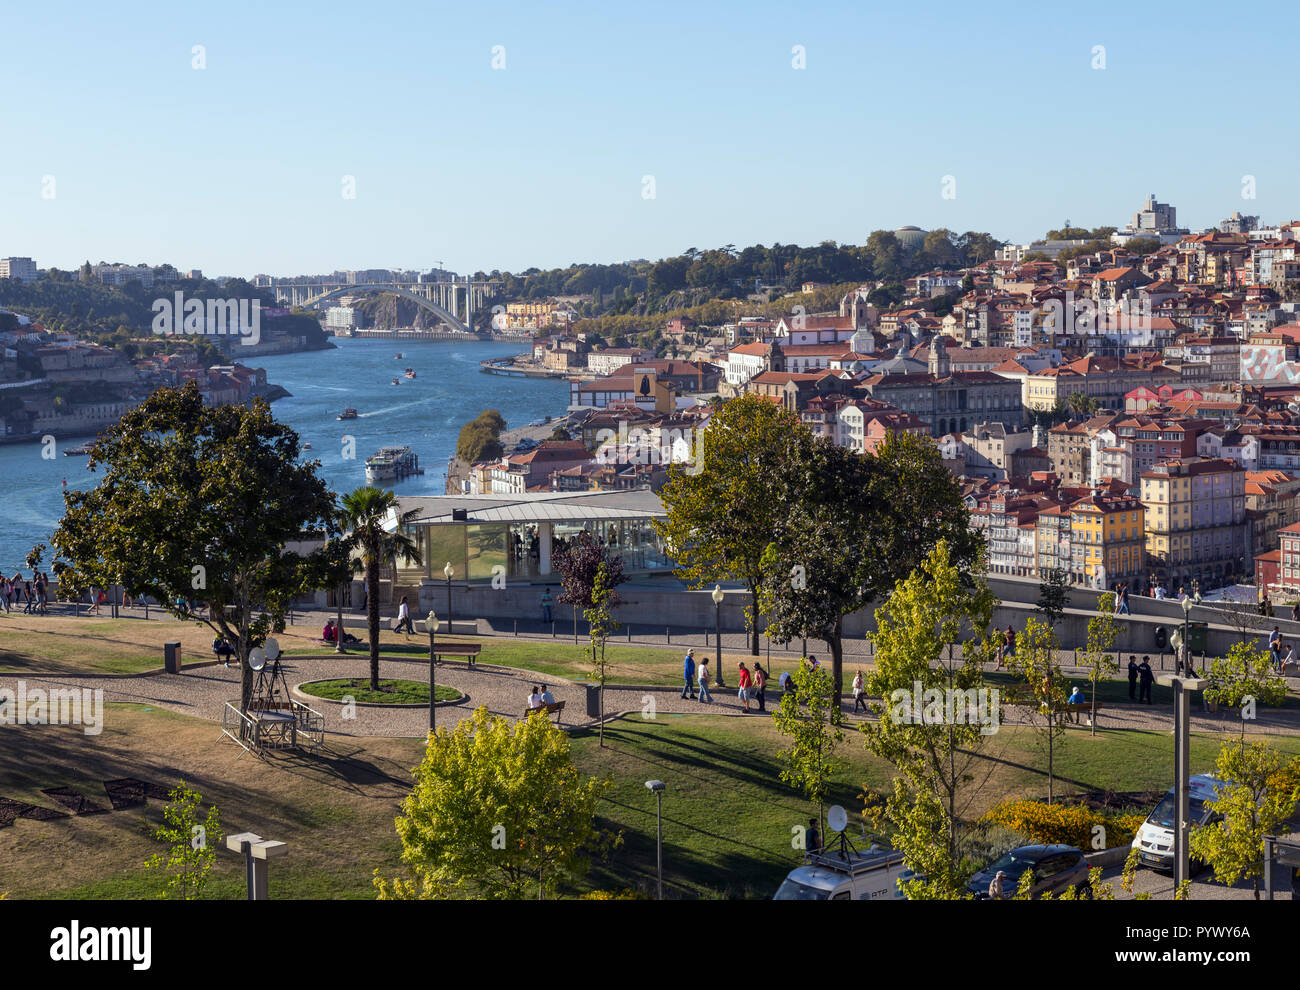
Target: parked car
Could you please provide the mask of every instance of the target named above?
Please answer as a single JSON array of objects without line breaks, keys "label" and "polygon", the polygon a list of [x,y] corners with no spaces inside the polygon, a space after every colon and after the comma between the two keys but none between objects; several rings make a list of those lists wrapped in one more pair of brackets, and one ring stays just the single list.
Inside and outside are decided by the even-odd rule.
[{"label": "parked car", "polygon": [[873,845],[867,852],[852,852],[845,856],[834,854],[809,854],[804,865],[791,871],[773,896],[774,900],[905,900],[898,884],[899,879],[909,879],[914,875],[906,868],[901,852]]},{"label": "parked car", "polygon": [[1060,844],[1023,846],[1011,850],[975,874],[967,886],[977,900],[990,899],[989,887],[999,871],[1005,872],[1002,899],[1010,899],[1016,895],[1022,876],[1026,870],[1032,870],[1034,879],[1029,891],[1033,898],[1049,892],[1059,895],[1072,888],[1078,890],[1081,896],[1092,897],[1088,864],[1083,853],[1076,847]]},{"label": "parked car", "polygon": [[[1174,867],[1174,826],[1176,807],[1175,790],[1171,787],[1137,831],[1131,845],[1139,850],[1139,863],[1159,871],[1172,871]],[[1189,808],[1188,821],[1194,826],[1211,824],[1219,817],[1207,809],[1205,802],[1213,799],[1224,782],[1211,774],[1196,774],[1189,777]],[[1200,864],[1193,858],[1190,863],[1194,871]]]}]

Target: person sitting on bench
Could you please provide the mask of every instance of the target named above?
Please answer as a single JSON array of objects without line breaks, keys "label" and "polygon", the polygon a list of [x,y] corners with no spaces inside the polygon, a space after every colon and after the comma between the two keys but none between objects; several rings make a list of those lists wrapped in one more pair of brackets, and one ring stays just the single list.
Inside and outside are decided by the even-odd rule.
[{"label": "person sitting on bench", "polygon": [[537,685],[532,685],[531,692],[527,702],[529,709],[533,709],[540,708],[543,703]]},{"label": "person sitting on bench", "polygon": [[548,689],[547,685],[543,684],[541,687],[540,699],[542,704],[548,706],[556,704],[556,699]]},{"label": "person sitting on bench", "polygon": [[221,637],[216,637],[213,642],[212,647],[213,652],[223,660],[223,665],[228,667],[231,656],[234,654],[234,649],[228,641]]}]

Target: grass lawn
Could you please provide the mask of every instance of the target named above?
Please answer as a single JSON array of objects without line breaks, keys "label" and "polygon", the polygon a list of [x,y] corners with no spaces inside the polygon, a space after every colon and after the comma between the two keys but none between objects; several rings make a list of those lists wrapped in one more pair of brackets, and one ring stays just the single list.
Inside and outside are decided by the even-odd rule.
[{"label": "grass lawn", "polygon": [[[219,742],[215,724],[162,710],[115,704],[106,706],[104,732],[88,738],[76,727],[5,728],[0,755],[0,796],[49,808],[62,807],[41,790],[61,786],[70,787],[105,809],[111,808],[102,781],[131,776],[170,788],[182,778],[218,807],[225,832],[250,831],[289,843],[289,853],[271,869],[271,895],[278,898],[371,898],[371,871],[377,867],[389,874],[398,869],[399,845],[393,825],[400,801],[410,789],[410,769],[422,758],[422,739],[328,737],[325,751],[318,755],[280,754],[263,763],[229,742]],[[47,821],[20,818],[0,831],[0,890],[13,898],[146,898],[160,895],[159,878],[141,864],[162,847],[147,834],[162,821],[162,802],[150,799],[147,806]],[[240,857],[220,849],[207,897],[242,898],[244,877]]]},{"label": "grass lawn", "polygon": [[[429,699],[428,684],[409,680],[391,679],[379,681],[379,691],[371,691],[368,678],[306,682],[298,686],[298,690],[306,694],[340,702],[344,697],[351,696],[355,702],[391,704],[428,705]],[[462,696],[461,692],[448,686],[439,684],[436,688],[436,698],[438,702],[458,700]]]},{"label": "grass lawn", "polygon": [[[600,809],[606,827],[624,831],[624,844],[606,864],[595,864],[589,886],[611,890],[640,887],[653,894],[656,868],[655,801],[643,782],[653,778],[663,779],[665,897],[770,897],[786,873],[797,864],[798,854],[791,846],[792,828],[806,824],[815,809],[779,778],[780,768],[775,755],[783,743],[770,721],[668,715],[651,721],[632,716],[605,726],[606,749],[601,751],[594,731],[574,735],[575,758],[584,773],[614,775],[615,783]],[[1056,799],[1118,792],[1132,794],[1167,790],[1173,777],[1172,741],[1167,734],[1111,730],[1092,738],[1073,728],[1056,748]],[[1039,738],[1031,730],[1002,728],[972,762],[974,798],[962,816],[972,820],[1005,798],[1046,798],[1045,758]],[[841,803],[850,813],[850,833],[858,831],[861,785],[880,791],[890,787],[895,768],[868,755],[860,736],[849,731],[837,751],[845,761],[834,782],[829,803]],[[1191,752],[1194,773],[1210,770],[1223,738],[1200,734],[1193,738]],[[1270,741],[1289,754],[1300,753],[1300,738],[1269,736]]]},{"label": "grass lawn", "polygon": [[[107,810],[110,806],[102,782],[130,776],[169,788],[182,778],[220,808],[226,832],[249,830],[289,844],[289,854],[271,869],[271,893],[276,898],[370,898],[372,869],[390,876],[401,871],[393,821],[424,747],[421,739],[327,737],[327,750],[319,755],[278,754],[263,762],[218,739],[213,723],[139,705],[108,705],[103,734],[89,737],[72,727],[6,728],[0,754],[0,797],[54,809],[61,807],[43,789],[68,786]],[[797,860],[791,832],[814,812],[800,794],[780,781],[776,753],[783,743],[769,720],[662,714],[658,719],[625,718],[607,725],[603,751],[593,730],[573,734],[575,760],[584,773],[613,776],[613,787],[599,807],[603,825],[624,831],[624,845],[605,863],[598,863],[575,891],[653,888],[655,869],[655,801],[643,782],[664,779],[665,894],[676,897],[768,897]],[[161,822],[162,802],[151,799],[145,807],[42,821],[20,818],[0,831],[0,892],[13,897],[156,897],[162,891],[160,879],[141,864],[160,848],[147,833]],[[1056,752],[1057,796],[1164,791],[1172,776],[1172,743],[1168,734],[1109,730],[1095,738],[1072,728]],[[1031,730],[1002,728],[972,763],[979,779],[965,817],[975,817],[1002,798],[1045,796],[1044,757]],[[892,767],[869,757],[858,734],[849,731],[837,751],[844,761],[830,795],[857,819],[861,787],[884,789],[895,774]],[[242,898],[243,872],[238,856],[220,851],[207,897]],[[1192,744],[1193,771],[1209,769],[1222,737],[1198,734]],[[1286,753],[1300,753],[1300,737],[1266,737]]]}]

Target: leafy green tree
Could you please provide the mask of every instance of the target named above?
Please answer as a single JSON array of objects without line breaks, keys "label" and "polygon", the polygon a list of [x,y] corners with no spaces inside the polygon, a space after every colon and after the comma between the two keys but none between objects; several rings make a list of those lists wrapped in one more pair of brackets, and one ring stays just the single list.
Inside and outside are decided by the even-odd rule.
[{"label": "leafy green tree", "polygon": [[619,597],[610,583],[611,578],[609,565],[602,559],[598,565],[590,595],[591,605],[584,610],[584,618],[588,621],[589,635],[588,657],[592,665],[592,675],[599,685],[599,734],[600,746],[604,748],[603,738],[604,716],[603,697],[609,664],[606,658],[606,645],[609,637],[620,628],[613,615],[613,608],[619,602]]},{"label": "leafy green tree", "polygon": [[1286,696],[1286,681],[1272,671],[1270,652],[1258,649],[1253,641],[1243,640],[1233,644],[1227,655],[1213,660],[1207,678],[1209,683],[1204,692],[1204,700],[1238,710],[1240,718],[1240,745],[1244,746],[1245,723],[1254,717],[1256,704],[1281,705]]},{"label": "leafy green tree", "polygon": [[659,494],[668,516],[653,525],[677,563],[676,575],[694,589],[727,579],[745,582],[750,594],[749,622],[752,655],[759,656],[758,593],[763,577],[763,556],[775,529],[789,508],[772,490],[772,481],[790,459],[803,429],[796,415],[751,393],[720,404],[697,446],[702,452],[698,473],[691,474],[678,464],[670,466],[666,485]]},{"label": "leafy green tree", "polygon": [[973,895],[965,888],[977,865],[964,857],[953,856],[950,850],[955,847],[954,823],[940,799],[930,792],[913,788],[901,777],[894,777],[892,793],[884,804],[869,801],[865,814],[879,831],[887,823],[892,825],[892,846],[903,854],[905,864],[914,875],[898,884],[908,900],[953,900],[970,899]]},{"label": "leafy green tree", "polygon": [[153,839],[169,844],[169,852],[152,855],[145,863],[146,868],[164,870],[170,875],[166,882],[167,889],[180,899],[195,900],[201,897],[214,861],[217,847],[223,839],[219,811],[215,805],[208,808],[206,816],[201,819],[203,796],[182,781],[169,791],[169,803],[164,807],[162,824],[151,833]]},{"label": "leafy green tree", "polygon": [[1224,744],[1216,761],[1216,776],[1226,784],[1215,797],[1206,802],[1207,808],[1221,818],[1211,824],[1193,827],[1190,832],[1189,845],[1191,854],[1213,867],[1216,880],[1230,886],[1247,877],[1253,878],[1254,898],[1259,900],[1260,878],[1263,874],[1263,841],[1265,836],[1278,834],[1279,829],[1292,815],[1300,795],[1300,757],[1286,758],[1269,744],[1261,742],[1246,746],[1243,741],[1240,745]]},{"label": "leafy green tree", "polygon": [[1098,681],[1119,672],[1118,656],[1113,654],[1119,633],[1119,624],[1115,616],[1116,600],[1113,592],[1105,592],[1098,597],[1097,614],[1089,619],[1085,649],[1080,656],[1080,665],[1087,669],[1091,687],[1091,711],[1090,715],[1091,735],[1096,736],[1096,694]]},{"label": "leafy green tree", "polygon": [[795,692],[783,692],[779,705],[773,713],[773,721],[779,734],[791,740],[790,748],[778,751],[778,760],[783,764],[780,776],[783,781],[801,790],[806,798],[818,806],[819,832],[825,834],[823,815],[831,779],[839,763],[834,754],[835,745],[844,738],[831,703],[834,693],[830,674],[823,668],[813,666],[807,658],[801,658],[799,666],[792,676],[795,686]]},{"label": "leafy green tree", "polygon": [[94,490],[64,492],[65,514],[51,540],[56,555],[67,561],[70,587],[123,585],[134,597],[151,596],[180,619],[192,617],[186,602],[196,597],[208,606],[208,616],[200,620],[233,646],[242,666],[241,703],[246,710],[254,684],[247,654],[271,632],[282,632],[292,599],[322,585],[323,553],[301,555],[286,548],[306,531],[323,530],[336,510],[333,497],[311,464],[302,463],[298,434],[274,420],[266,402],[208,408],[195,384],[158,390],[100,436],[90,457],[90,469],[104,473]]},{"label": "leafy green tree", "polygon": [[463,426],[458,437],[457,446],[457,456],[467,464],[499,458],[504,452],[504,448],[500,441],[500,434],[506,427],[506,422],[497,409],[489,409],[482,412],[473,420]]},{"label": "leafy green tree", "polygon": [[597,803],[613,781],[582,777],[574,765],[567,735],[544,717],[525,718],[514,724],[480,707],[454,729],[431,733],[423,762],[414,770],[415,786],[403,802],[396,826],[409,876],[386,881],[375,871],[374,884],[381,899],[473,897],[516,900],[535,890],[539,898],[553,892],[559,882],[583,875],[591,853],[609,847],[615,840],[596,828]]},{"label": "leafy green tree", "polygon": [[772,476],[769,490],[788,507],[783,517],[777,520],[761,559],[763,576],[758,585],[760,613],[768,620],[766,634],[780,643],[815,637],[825,642],[832,656],[833,714],[838,723],[843,679],[843,617],[867,605],[877,594],[878,561],[871,549],[882,518],[881,485],[872,483],[881,467],[874,457],[865,457],[804,431],[792,444],[790,460]]},{"label": "leafy green tree", "polygon": [[[380,576],[380,566],[401,560],[406,563],[421,564],[422,558],[419,549],[412,537],[402,529],[418,514],[416,509],[399,514],[399,500],[392,491],[364,485],[343,497],[343,516],[351,530],[352,545],[359,551],[365,574],[370,667],[370,690],[379,690]],[[390,519],[394,519],[398,525],[389,530]]]},{"label": "leafy green tree", "polygon": [[[960,859],[956,826],[966,810],[962,791],[975,780],[973,772],[991,732],[978,719],[985,689],[983,663],[993,651],[986,634],[993,617],[994,598],[982,582],[967,586],[945,540],[940,540],[925,561],[900,583],[876,612],[877,630],[869,636],[875,650],[875,669],[868,678],[868,694],[881,699],[869,704],[877,718],[860,724],[868,751],[899,769],[894,794],[886,799],[882,814],[904,833],[926,825],[932,829],[925,844],[937,844],[954,864]],[[959,698],[950,714],[941,699],[936,713],[929,708],[934,699]],[[985,713],[996,730],[998,699],[994,697]],[[919,858],[908,866],[924,873]]]},{"label": "leafy green tree", "polygon": [[1066,704],[1066,698],[1058,653],[1059,645],[1056,635],[1050,627],[1031,617],[1027,621],[1022,635],[1017,639],[1015,652],[1008,660],[1008,665],[1025,679],[1032,701],[1029,708],[1033,726],[1042,736],[1047,748],[1048,760],[1047,766],[1048,804],[1054,802],[1054,759],[1057,740],[1064,737],[1065,725],[1062,715]]},{"label": "leafy green tree", "polygon": [[1054,630],[1069,604],[1070,586],[1068,575],[1063,569],[1054,568],[1044,571],[1039,586],[1039,595],[1036,605],[1037,610],[1043,614],[1049,627]]}]

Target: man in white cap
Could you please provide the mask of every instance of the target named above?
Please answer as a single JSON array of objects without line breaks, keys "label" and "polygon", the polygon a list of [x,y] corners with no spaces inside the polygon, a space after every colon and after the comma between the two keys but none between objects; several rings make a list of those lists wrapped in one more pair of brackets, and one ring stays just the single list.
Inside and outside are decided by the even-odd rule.
[{"label": "man in white cap", "polygon": [[696,667],[693,648],[688,650],[685,656],[683,669],[684,677],[684,687],[681,696],[684,699],[688,698],[695,699],[694,682],[694,678]]}]

